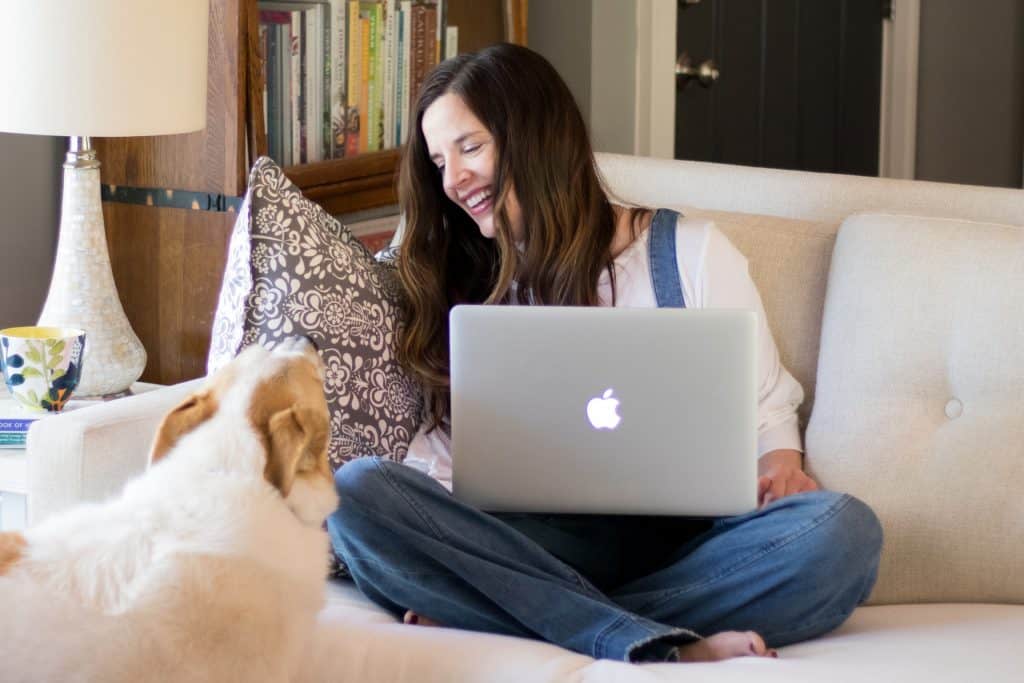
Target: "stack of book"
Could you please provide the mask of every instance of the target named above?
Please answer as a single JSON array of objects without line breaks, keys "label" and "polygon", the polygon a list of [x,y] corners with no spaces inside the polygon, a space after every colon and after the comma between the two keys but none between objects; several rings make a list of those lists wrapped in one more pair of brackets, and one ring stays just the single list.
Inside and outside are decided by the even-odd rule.
[{"label": "stack of book", "polygon": [[0,416],[0,449],[25,449],[27,432],[32,423],[39,418],[31,417],[10,417]]},{"label": "stack of book", "polygon": [[301,164],[393,148],[406,142],[410,112],[424,78],[445,52],[445,0],[334,0],[313,2],[301,0],[259,1],[259,38],[265,64],[264,112],[270,156],[283,165]]}]

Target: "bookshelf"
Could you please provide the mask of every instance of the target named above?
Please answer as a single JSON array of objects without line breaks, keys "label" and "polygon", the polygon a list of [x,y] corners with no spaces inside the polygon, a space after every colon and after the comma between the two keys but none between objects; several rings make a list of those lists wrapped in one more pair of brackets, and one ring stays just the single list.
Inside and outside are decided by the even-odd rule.
[{"label": "bookshelf", "polygon": [[[103,209],[111,260],[118,291],[131,324],[147,350],[148,362],[141,381],[170,384],[204,375],[210,332],[238,198],[244,195],[248,169],[255,158],[268,150],[262,107],[263,67],[259,42],[257,0],[210,0],[207,121],[206,129],[188,135],[95,139],[105,193]],[[399,151],[394,149],[286,167],[286,174],[308,196],[333,214],[344,214],[396,204],[395,183]],[[447,24],[459,26],[459,52],[472,51],[503,40],[525,43],[527,0],[447,0]]]}]

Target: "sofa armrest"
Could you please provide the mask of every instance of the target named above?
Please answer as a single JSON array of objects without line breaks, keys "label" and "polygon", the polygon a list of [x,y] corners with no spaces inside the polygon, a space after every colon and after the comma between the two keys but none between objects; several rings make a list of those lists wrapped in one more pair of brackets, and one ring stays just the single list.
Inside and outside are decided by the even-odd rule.
[{"label": "sofa armrest", "polygon": [[199,379],[41,419],[31,426],[27,438],[28,484],[28,524],[34,524],[57,512],[82,502],[101,500],[119,492],[125,483],[145,470],[149,451],[156,430],[163,416],[187,395],[198,388],[203,380]]}]

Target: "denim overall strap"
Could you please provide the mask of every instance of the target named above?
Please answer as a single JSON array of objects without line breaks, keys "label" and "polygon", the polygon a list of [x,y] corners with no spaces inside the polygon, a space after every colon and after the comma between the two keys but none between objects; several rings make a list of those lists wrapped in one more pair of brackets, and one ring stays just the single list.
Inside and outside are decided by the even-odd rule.
[{"label": "denim overall strap", "polygon": [[649,248],[650,271],[656,300],[658,307],[670,307],[685,308],[685,304],[676,254],[676,240],[678,213],[667,209],[658,209],[655,213],[650,227]]}]

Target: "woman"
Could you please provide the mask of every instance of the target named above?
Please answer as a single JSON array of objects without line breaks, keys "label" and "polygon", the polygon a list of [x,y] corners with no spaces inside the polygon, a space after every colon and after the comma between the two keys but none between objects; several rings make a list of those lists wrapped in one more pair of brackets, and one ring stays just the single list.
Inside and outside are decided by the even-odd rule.
[{"label": "woman", "polygon": [[[501,45],[441,63],[423,84],[401,170],[399,194],[406,225],[399,254],[399,273],[410,302],[401,352],[406,365],[424,385],[427,419],[403,464],[376,458],[357,459],[339,470],[335,481],[343,504],[327,522],[336,549],[365,595],[406,620],[542,639],[591,656],[639,662],[709,660],[746,655],[773,656],[776,647],[818,635],[838,626],[869,593],[876,574],[882,532],[870,508],[848,496],[824,492],[803,472],[796,412],[803,390],[781,364],[744,258],[711,223],[613,204],[600,184],[584,122],[566,85],[547,61],[524,47]],[[454,500],[450,494],[448,312],[457,303],[655,306],[645,249],[647,229],[658,215],[674,222],[680,254],[680,283],[687,306],[748,308],[759,312],[759,509],[747,515],[704,523],[666,518],[487,514]]]}]

